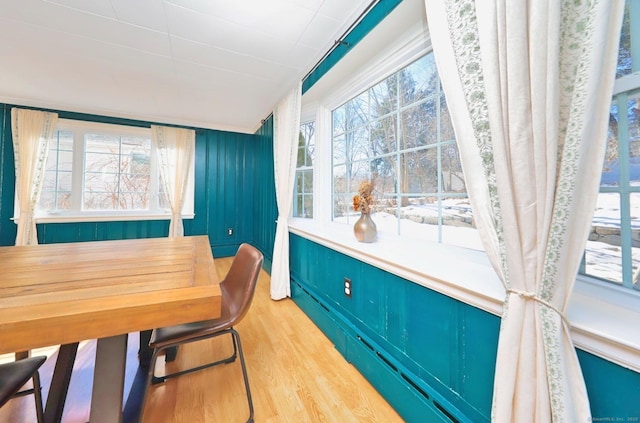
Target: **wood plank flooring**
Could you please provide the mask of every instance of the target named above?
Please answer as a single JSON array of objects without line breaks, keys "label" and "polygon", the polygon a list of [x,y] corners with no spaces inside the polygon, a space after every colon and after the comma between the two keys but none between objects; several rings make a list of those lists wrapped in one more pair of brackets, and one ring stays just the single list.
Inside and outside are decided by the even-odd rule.
[{"label": "wood plank flooring", "polygon": [[[240,334],[247,364],[257,423],[304,422],[402,422],[401,418],[354,367],[346,361],[323,334],[291,300],[272,301],[269,297],[269,275],[262,270],[253,304],[246,317],[236,328]],[[176,378],[150,388],[145,423],[245,422],[249,414],[239,361],[231,364],[218,366]],[[88,421],[95,347],[95,340],[81,343],[75,365],[63,418],[63,423],[83,423]],[[200,363],[232,352],[230,337],[219,337],[181,347],[176,361],[167,365],[169,371]],[[12,400],[0,410],[0,423],[30,423],[36,421],[32,395]],[[138,336],[133,333],[129,338],[125,397],[136,383]],[[46,354],[51,356],[41,371],[44,397],[48,392],[55,356],[55,348],[34,350],[33,355]],[[225,275],[233,258],[215,259],[219,275]],[[163,372],[164,360],[159,359],[157,369],[158,373]],[[0,355],[0,362],[12,358]]]}]

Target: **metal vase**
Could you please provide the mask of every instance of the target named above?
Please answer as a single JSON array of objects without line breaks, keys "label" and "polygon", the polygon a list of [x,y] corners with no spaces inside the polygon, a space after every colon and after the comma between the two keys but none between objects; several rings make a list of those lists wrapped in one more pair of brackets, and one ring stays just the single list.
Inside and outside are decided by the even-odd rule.
[{"label": "metal vase", "polygon": [[377,230],[376,226],[369,213],[361,213],[360,218],[355,222],[354,227],[354,234],[358,242],[363,242],[370,243],[375,241],[377,237]]}]

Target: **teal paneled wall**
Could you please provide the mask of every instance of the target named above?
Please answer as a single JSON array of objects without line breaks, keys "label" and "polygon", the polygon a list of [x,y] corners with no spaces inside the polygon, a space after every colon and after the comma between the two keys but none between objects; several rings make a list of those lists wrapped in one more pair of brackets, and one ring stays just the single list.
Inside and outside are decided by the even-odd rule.
[{"label": "teal paneled wall", "polygon": [[[336,345],[337,349],[363,373],[407,421],[460,421],[481,422],[490,420],[493,380],[500,318],[303,238],[291,234],[291,271],[293,299],[318,325]],[[640,374],[634,372],[582,351],[578,352],[590,398],[594,418],[617,417],[624,419],[640,415]],[[343,285],[345,276],[352,280],[352,298],[345,297]],[[434,420],[424,420],[427,415]]]},{"label": "teal paneled wall", "polygon": [[[10,109],[1,106],[0,111],[0,245],[13,245],[17,233],[15,224],[10,220],[13,216],[15,184],[15,172],[13,162],[14,161],[11,133],[11,124]],[[4,165],[8,163],[11,165]]]},{"label": "teal paneled wall", "polygon": [[248,191],[248,195],[252,195],[254,199],[254,207],[252,211],[253,227],[253,238],[255,246],[263,252],[265,259],[264,268],[270,273],[275,238],[276,222],[278,214],[275,191],[273,156],[273,116],[269,116],[263,123],[261,127],[256,133],[257,140],[256,145],[255,176],[254,191]]},{"label": "teal paneled wall", "polygon": [[[195,186],[195,218],[184,220],[185,235],[209,235],[214,254],[219,257],[233,255],[241,242],[253,242],[254,187],[256,164],[257,135],[198,129],[196,133]],[[167,236],[168,231],[168,221],[150,221],[54,223],[37,225],[40,243],[66,242]],[[13,214],[15,180],[10,122],[10,106],[2,104],[0,120],[0,237],[0,245],[14,245],[16,231],[15,224],[10,220]],[[150,123],[60,111],[59,117],[149,127]],[[227,228],[233,228],[233,236],[228,235]]]},{"label": "teal paneled wall", "polygon": [[[251,194],[254,189],[254,180],[256,137],[252,135],[215,131],[204,131],[198,134],[196,149],[196,217],[185,230],[189,229],[192,234],[208,234],[213,247],[214,256],[233,256],[240,243],[245,242],[253,243],[253,229],[252,224],[254,199]],[[233,235],[229,236],[228,231],[231,227]]]}]

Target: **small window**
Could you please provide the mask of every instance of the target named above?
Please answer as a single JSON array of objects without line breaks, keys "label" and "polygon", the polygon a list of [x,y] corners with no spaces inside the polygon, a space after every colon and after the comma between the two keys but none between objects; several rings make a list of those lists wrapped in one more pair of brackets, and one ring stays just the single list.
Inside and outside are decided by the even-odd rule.
[{"label": "small window", "polygon": [[297,159],[295,184],[294,189],[293,217],[313,218],[313,167],[315,152],[315,122],[302,123],[300,130]]},{"label": "small window", "polygon": [[[76,220],[92,219],[107,220],[159,218],[170,218],[170,212],[167,199],[162,191],[158,166],[150,129],[61,119],[54,136],[50,141],[42,190],[36,211],[37,221]],[[193,217],[193,192],[188,194],[183,211],[183,217]],[[189,186],[193,187],[193,165]]]}]

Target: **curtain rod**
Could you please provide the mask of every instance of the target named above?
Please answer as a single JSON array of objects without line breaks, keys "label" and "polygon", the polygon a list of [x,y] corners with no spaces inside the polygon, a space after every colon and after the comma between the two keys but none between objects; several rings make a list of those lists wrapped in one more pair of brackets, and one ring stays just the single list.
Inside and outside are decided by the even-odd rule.
[{"label": "curtain rod", "polygon": [[[302,79],[303,83],[306,78],[308,78],[318,67],[338,46],[343,45],[349,46],[348,42],[344,41],[345,38],[354,28],[371,10],[380,0],[372,0],[369,4],[361,14],[356,18],[342,35],[334,43],[329,49],[316,63],[310,70]],[[261,120],[261,124],[264,124],[269,118],[273,116],[273,112],[270,112],[265,118]]]},{"label": "curtain rod", "polygon": [[357,18],[338,39],[334,43],[329,49],[321,58],[302,79],[303,81],[311,75],[318,67],[337,47],[341,45],[345,45],[349,48],[349,43],[344,40],[346,37],[354,28],[371,10],[380,0],[372,0],[369,4],[361,14]]}]

